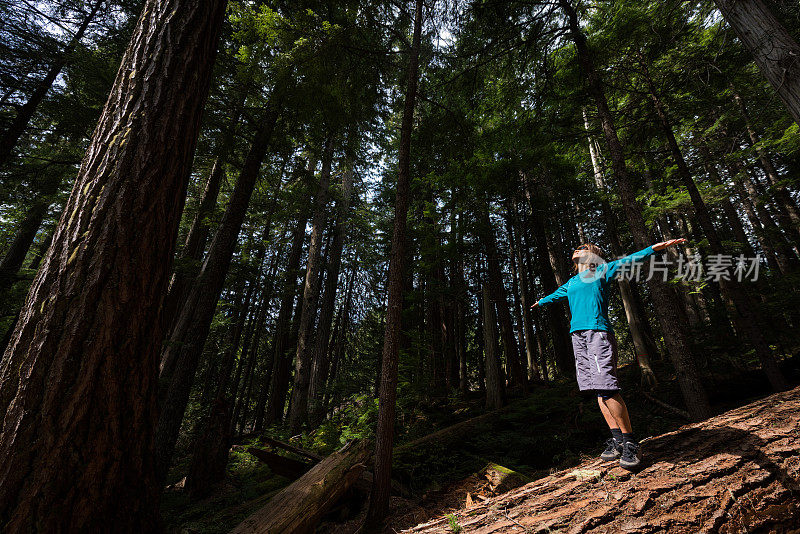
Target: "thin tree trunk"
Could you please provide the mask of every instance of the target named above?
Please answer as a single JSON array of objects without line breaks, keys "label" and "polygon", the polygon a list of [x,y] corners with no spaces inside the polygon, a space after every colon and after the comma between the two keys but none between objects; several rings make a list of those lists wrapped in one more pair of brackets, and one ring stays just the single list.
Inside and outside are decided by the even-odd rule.
[{"label": "thin tree trunk", "polygon": [[[735,306],[734,323],[740,335],[745,335],[753,346],[773,389],[780,391],[787,389],[787,384],[771,349],[761,333],[766,325],[742,287],[733,279],[727,280],[723,277],[719,281],[720,288],[724,296],[730,299]],[[646,64],[642,63],[643,70],[653,104],[679,172],[678,173],[688,191],[698,220],[709,243],[711,251],[718,256],[724,254],[724,248],[711,219],[708,209],[696,185],[675,137],[664,105],[654,88]]]},{"label": "thin tree trunk", "polygon": [[306,273],[302,297],[302,304],[295,361],[295,374],[290,404],[289,427],[291,435],[299,433],[306,418],[308,407],[308,397],[313,354],[311,341],[313,325],[316,317],[319,291],[317,287],[323,261],[322,250],[323,234],[327,219],[327,208],[335,137],[332,133],[325,143],[320,176],[314,203],[314,207]]},{"label": "thin tree trunk", "polygon": [[[727,196],[721,200],[722,208],[733,234],[734,239],[740,244],[741,251],[745,256],[754,257],[755,253],[745,231],[744,227],[737,211],[732,202],[730,197]],[[708,147],[704,141],[699,143],[698,147],[702,157],[704,168],[710,180],[714,185],[721,186],[725,186],[713,161]]]},{"label": "thin tree trunk", "polygon": [[162,360],[170,358],[169,353],[173,351],[177,352],[177,364],[168,384],[164,384],[165,390],[154,441],[155,446],[157,479],[160,487],[166,477],[188,400],[195,373],[238,238],[239,233],[269,145],[280,110],[281,89],[275,88],[273,98],[246,158],[224,216],[216,232],[201,270],[181,312]]},{"label": "thin tree trunk", "polygon": [[93,5],[70,41],[48,70],[45,76],[37,85],[27,102],[20,107],[15,117],[0,139],[0,167],[4,166],[10,159],[14,148],[25,131],[39,106],[83,37],[90,24],[103,4],[103,0],[97,0]]},{"label": "thin tree trunk", "polygon": [[[636,361],[642,375],[642,383],[650,387],[656,386],[657,380],[650,361],[650,354],[654,352],[654,342],[649,341],[644,324],[647,320],[643,307],[639,306],[639,301],[634,294],[635,289],[628,280],[621,278],[617,280],[620,291],[620,295],[634,346]],[[607,192],[600,160],[599,146],[590,133],[590,125],[586,107],[582,108],[584,123],[587,134],[590,157],[593,167],[595,185],[601,196],[601,204],[607,233],[613,255],[620,258],[623,253],[616,222],[610,205],[605,196]]]},{"label": "thin tree trunk", "polygon": [[311,424],[317,424],[323,413],[322,393],[327,380],[330,362],[328,349],[336,299],[336,295],[349,216],[349,209],[353,187],[353,169],[351,164],[342,175],[341,198],[338,202],[338,212],[326,278],[317,332],[316,343],[313,356],[308,396],[308,408]]},{"label": "thin tree trunk", "polygon": [[220,0],[197,3],[177,0],[148,0],[138,22],[53,239],[53,243],[35,279],[10,344],[0,364],[0,413],[4,414],[0,439],[0,521],[6,534],[34,532],[151,532],[157,530],[159,495],[152,455],[153,428],[155,424],[158,358],[163,333],[159,330],[159,311],[168,282],[175,240],[226,4]]},{"label": "thin tree trunk", "polygon": [[744,188],[756,214],[766,240],[770,241],[770,245],[774,252],[781,271],[787,274],[793,271],[796,264],[794,255],[781,230],[775,222],[765,203],[763,198],[759,193],[746,168],[736,161],[733,166],[737,171],[738,187]]},{"label": "thin tree trunk", "polygon": [[[225,169],[221,158],[217,157],[214,162],[204,189],[202,197],[179,258],[179,262],[189,262],[200,263],[203,257],[210,229],[207,220],[215,209],[222,180],[225,175]],[[177,270],[173,275],[165,302],[164,309],[167,332],[171,332],[174,327],[181,309],[191,288],[192,282],[196,275],[197,268],[193,274],[187,271],[187,266],[183,265],[181,269]]]},{"label": "thin tree trunk", "polygon": [[49,200],[42,198],[37,198],[20,223],[8,249],[0,261],[0,295],[4,295],[15,283],[20,269],[49,208]]},{"label": "thin tree trunk", "polygon": [[787,109],[796,122],[800,125],[800,44],[794,39],[762,0],[715,0],[716,5],[744,45],[753,55],[756,64],[783,101]]},{"label": "thin tree trunk", "polygon": [[[559,287],[556,280],[555,272],[549,259],[549,253],[547,244],[546,231],[542,217],[534,203],[531,189],[532,183],[523,175],[526,185],[526,195],[530,204],[529,221],[534,240],[535,254],[539,268],[539,276],[544,293],[549,294]],[[553,345],[555,360],[558,370],[563,376],[574,376],[575,370],[574,358],[571,346],[569,346],[569,329],[566,323],[566,317],[563,308],[559,306],[548,306],[545,312],[548,319]]]},{"label": "thin tree trunk", "polygon": [[768,179],[769,183],[773,187],[775,199],[779,207],[780,221],[783,228],[793,236],[795,246],[800,246],[800,210],[788,191],[782,183],[777,171],[766,149],[761,145],[760,140],[752,124],[749,113],[740,95],[734,90],[733,97],[735,102],[738,106],[745,123],[749,138]]},{"label": "thin tree trunk", "polygon": [[499,260],[495,234],[489,218],[488,204],[483,209],[480,237],[486,252],[487,260],[488,283],[492,298],[492,304],[496,307],[504,353],[513,384],[527,391],[527,383],[526,374],[523,370],[520,360],[518,348],[514,335],[513,326]]},{"label": "thin tree trunk", "polygon": [[268,425],[283,419],[289,382],[289,369],[290,359],[288,353],[291,334],[290,325],[295,297],[297,293],[297,278],[306,232],[307,216],[305,212],[299,216],[293,235],[286,268],[284,274],[282,296],[274,337],[273,369],[265,424]]},{"label": "thin tree trunk", "polygon": [[483,332],[485,355],[485,372],[486,410],[496,410],[505,405],[505,379],[497,353],[496,321],[489,284],[484,284],[482,291]]},{"label": "thin tree trunk", "polygon": [[[350,319],[350,310],[352,306],[352,299],[355,280],[357,272],[357,259],[353,264],[346,288],[344,303],[340,308],[336,323],[335,333],[333,337],[335,341],[333,344],[334,349],[331,358],[331,370],[329,383],[336,381],[339,375],[347,345],[347,341]],[[334,396],[335,392],[330,388],[326,388],[324,400],[326,414],[330,406],[335,405],[337,400]]]},{"label": "thin tree trunk", "polygon": [[520,334],[521,338],[520,345],[525,352],[527,365],[527,379],[539,378],[539,367],[534,347],[530,317],[530,308],[527,281],[527,269],[522,260],[522,256],[519,249],[520,245],[518,235],[518,230],[514,230],[517,219],[514,206],[508,208],[514,212],[509,211],[508,228],[507,232],[509,237],[511,267],[515,282],[514,293],[519,296],[515,298],[515,307],[520,328]]},{"label": "thin tree trunk", "polygon": [[385,518],[389,510],[392,450],[393,446],[398,373],[398,358],[401,333],[406,256],[406,221],[410,196],[410,161],[411,139],[419,75],[419,61],[421,42],[423,0],[415,0],[412,46],[409,55],[406,92],[402,118],[398,158],[398,171],[392,241],[388,278],[388,300],[380,380],[379,410],[376,434],[375,467],[372,487],[365,526],[374,528]]},{"label": "thin tree trunk", "polygon": [[[571,35],[576,45],[578,59],[588,84],[589,93],[595,101],[604,135],[609,147],[612,163],[612,168],[629,225],[637,246],[644,248],[651,242],[625,161],[623,148],[616,131],[599,75],[595,69],[586,39],[580,28],[576,12],[569,0],[558,0],[567,17]],[[684,328],[679,319],[678,304],[666,284],[654,279],[650,281],[651,292],[669,354],[673,362],[683,397],[690,415],[696,419],[704,419],[712,415],[707,395],[695,366],[691,347]]]}]

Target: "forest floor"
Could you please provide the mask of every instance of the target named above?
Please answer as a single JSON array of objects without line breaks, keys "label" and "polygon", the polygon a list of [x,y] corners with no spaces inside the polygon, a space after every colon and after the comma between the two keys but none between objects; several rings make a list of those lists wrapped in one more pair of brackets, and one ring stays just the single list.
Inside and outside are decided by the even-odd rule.
[{"label": "forest floor", "polygon": [[[565,531],[583,524],[583,530],[618,531],[625,525],[632,532],[665,529],[680,531],[678,519],[688,515],[683,508],[698,508],[697,521],[709,519],[713,507],[744,517],[753,504],[743,493],[763,487],[759,500],[797,499],[797,489],[781,486],[781,480],[797,480],[798,462],[791,463],[787,451],[799,452],[800,388],[782,397],[764,397],[767,386],[758,373],[749,372],[718,378],[725,388],[708,389],[721,393],[713,399],[718,416],[699,425],[684,425],[686,421],[637,395],[637,371],[629,368],[620,370],[630,410],[645,449],[646,469],[633,476],[613,464],[595,460],[607,436],[595,399],[579,394],[571,382],[537,386],[529,395],[512,399],[507,408],[471,427],[469,432],[413,447],[395,449],[394,474],[403,487],[402,495],[392,496],[392,511],[384,533],[395,533],[420,525],[410,532],[452,532],[462,526],[461,532],[508,532]],[[274,475],[250,455],[239,449],[232,451],[228,480],[206,499],[192,502],[180,489],[167,490],[162,500],[162,515],[168,532],[212,534],[226,532],[259,507],[290,481]],[[406,426],[406,442],[482,413],[481,398],[428,404],[417,414],[415,423]],[[364,513],[363,502],[326,519],[317,533],[346,534],[355,531]],[[662,381],[652,395],[677,405],[679,396],[673,379]],[[654,519],[666,502],[673,503],[675,519]],[[717,493],[730,488],[731,503]],[[501,482],[507,468],[516,474]],[[624,525],[617,523],[623,517],[634,522]],[[736,409],[761,395],[762,399]],[[662,526],[645,527],[643,521]]]},{"label": "forest floor", "polygon": [[776,394],[697,424],[687,425],[675,431],[643,441],[644,468],[635,475],[621,468],[615,462],[587,461],[575,468],[566,469],[493,498],[467,500],[467,488],[461,488],[464,503],[430,521],[403,532],[423,534],[462,532],[481,534],[513,532],[732,532],[800,532],[800,502],[800,391],[800,387],[786,393]]}]

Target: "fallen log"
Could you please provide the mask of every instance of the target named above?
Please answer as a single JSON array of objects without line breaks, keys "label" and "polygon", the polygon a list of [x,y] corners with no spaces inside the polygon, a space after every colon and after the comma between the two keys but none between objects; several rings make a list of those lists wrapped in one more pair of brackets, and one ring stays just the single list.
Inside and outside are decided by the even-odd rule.
[{"label": "fallen log", "polygon": [[267,465],[273,473],[294,480],[298,478],[308,471],[312,466],[311,464],[283,456],[267,451],[253,447],[249,447],[247,451],[254,456]]},{"label": "fallen log", "polygon": [[309,471],[274,497],[263,507],[246,519],[230,532],[232,534],[303,534],[313,532],[321,518],[361,476],[372,450],[372,443],[363,440],[351,442],[313,466]]},{"label": "fallen log", "polygon": [[444,516],[403,532],[418,534],[451,534],[453,522],[471,534],[490,534],[512,532],[619,532],[634,533],[657,532],[794,532],[800,523],[800,442],[797,422],[800,418],[800,388],[796,388],[663,435],[642,441],[643,469],[635,475],[621,469],[616,462],[589,461],[479,503],[470,500],[470,506],[454,513],[451,519]]}]

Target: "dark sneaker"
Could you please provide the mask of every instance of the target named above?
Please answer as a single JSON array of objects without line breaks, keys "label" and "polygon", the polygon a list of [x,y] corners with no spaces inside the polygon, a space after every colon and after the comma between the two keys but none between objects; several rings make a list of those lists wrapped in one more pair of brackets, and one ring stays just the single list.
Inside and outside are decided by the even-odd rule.
[{"label": "dark sneaker", "polygon": [[635,470],[640,465],[639,444],[637,443],[628,441],[624,443],[620,460],[620,466],[628,470]]},{"label": "dark sneaker", "polygon": [[600,454],[601,459],[607,461],[614,460],[620,457],[623,450],[623,445],[616,440],[613,436],[606,441],[606,447],[604,451]]}]

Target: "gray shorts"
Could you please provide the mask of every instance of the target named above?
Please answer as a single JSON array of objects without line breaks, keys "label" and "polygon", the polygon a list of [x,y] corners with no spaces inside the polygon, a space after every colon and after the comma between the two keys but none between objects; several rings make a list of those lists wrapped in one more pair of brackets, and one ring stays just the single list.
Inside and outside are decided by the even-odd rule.
[{"label": "gray shorts", "polygon": [[593,390],[620,390],[617,378],[617,349],[615,337],[612,332],[593,330],[580,330],[572,333],[572,341],[576,365],[576,374],[580,391]]}]

